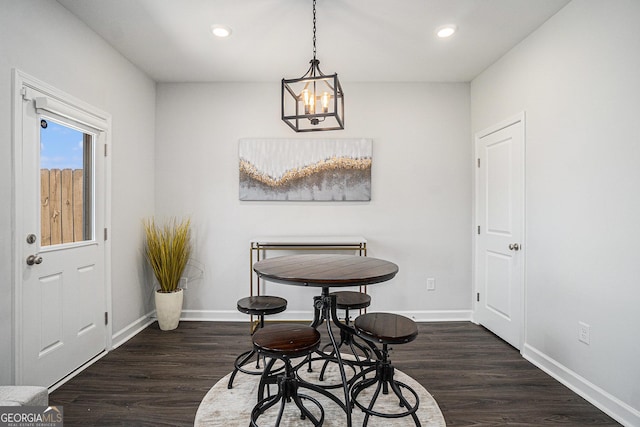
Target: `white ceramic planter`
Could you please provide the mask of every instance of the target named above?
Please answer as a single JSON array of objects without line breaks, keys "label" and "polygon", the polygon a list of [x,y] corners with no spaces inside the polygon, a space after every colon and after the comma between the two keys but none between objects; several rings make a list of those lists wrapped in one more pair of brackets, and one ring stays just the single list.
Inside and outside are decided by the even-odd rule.
[{"label": "white ceramic planter", "polygon": [[176,329],[179,323],[183,302],[183,289],[178,289],[177,291],[169,293],[163,293],[156,291],[155,296],[156,312],[160,329],[163,330],[171,330]]}]

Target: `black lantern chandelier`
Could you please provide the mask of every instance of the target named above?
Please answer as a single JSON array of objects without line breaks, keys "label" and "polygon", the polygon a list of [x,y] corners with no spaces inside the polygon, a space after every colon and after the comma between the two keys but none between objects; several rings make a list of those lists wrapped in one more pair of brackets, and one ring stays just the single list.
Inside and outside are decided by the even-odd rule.
[{"label": "black lantern chandelier", "polygon": [[316,58],[316,0],[313,0],[313,58],[310,62],[310,67],[302,77],[295,79],[282,79],[281,96],[281,104],[282,120],[296,132],[336,130],[344,129],[344,94],[336,73],[329,75],[323,74],[319,67],[319,62]]}]

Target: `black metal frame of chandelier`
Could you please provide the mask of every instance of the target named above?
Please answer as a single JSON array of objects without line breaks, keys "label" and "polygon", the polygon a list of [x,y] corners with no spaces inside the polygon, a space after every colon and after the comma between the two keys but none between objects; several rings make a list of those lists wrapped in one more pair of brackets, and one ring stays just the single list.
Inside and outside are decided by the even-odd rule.
[{"label": "black metal frame of chandelier", "polygon": [[[281,94],[281,117],[284,122],[296,132],[326,131],[333,130],[340,130],[344,129],[344,94],[336,73],[329,75],[324,75],[317,66],[320,61],[312,60],[312,65],[307,73],[301,78],[289,79],[282,79]],[[299,114],[298,101],[299,97],[288,84],[306,82],[311,83],[315,81],[325,80],[333,78],[333,86],[329,85],[333,90],[332,94],[334,105],[334,109],[332,113]],[[300,120],[309,120],[314,127],[323,121],[328,117],[334,117],[338,125],[329,127],[300,128],[299,123]],[[287,91],[290,94],[295,102],[296,108],[296,115],[285,115],[285,96]],[[314,65],[319,74],[318,76],[312,75],[314,69]],[[314,119],[318,121],[317,124],[313,124]],[[295,119],[295,124],[291,122]]]}]

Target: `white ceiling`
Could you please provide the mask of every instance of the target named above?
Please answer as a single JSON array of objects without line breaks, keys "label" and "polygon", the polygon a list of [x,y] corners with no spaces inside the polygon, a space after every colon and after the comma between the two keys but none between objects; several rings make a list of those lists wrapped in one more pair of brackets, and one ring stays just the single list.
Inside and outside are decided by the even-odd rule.
[{"label": "white ceiling", "polygon": [[[312,0],[57,0],[58,1],[157,82],[270,81],[303,76],[312,56]],[[569,2],[569,0],[317,0],[317,58],[325,75],[337,72],[342,81],[445,82],[466,82],[471,80],[523,39]],[[458,32],[450,39],[437,39],[434,34],[437,27],[452,23],[458,25]],[[232,36],[226,39],[217,39],[209,31],[214,23],[232,27]]]}]

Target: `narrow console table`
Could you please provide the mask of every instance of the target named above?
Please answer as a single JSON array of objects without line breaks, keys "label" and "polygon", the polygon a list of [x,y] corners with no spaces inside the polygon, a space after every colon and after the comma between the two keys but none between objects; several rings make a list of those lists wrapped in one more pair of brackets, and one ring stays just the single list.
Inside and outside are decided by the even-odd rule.
[{"label": "narrow console table", "polygon": [[[250,240],[249,268],[250,276],[250,296],[260,295],[260,287],[261,279],[254,274],[253,267],[254,263],[266,258],[269,251],[338,251],[347,253],[351,251],[354,255],[367,256],[367,240],[361,236],[269,236],[267,237],[257,237]],[[361,286],[360,291],[366,293],[366,286]],[[253,325],[253,317],[251,321]]]}]

